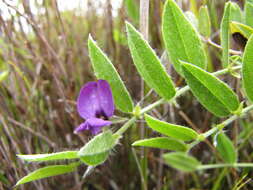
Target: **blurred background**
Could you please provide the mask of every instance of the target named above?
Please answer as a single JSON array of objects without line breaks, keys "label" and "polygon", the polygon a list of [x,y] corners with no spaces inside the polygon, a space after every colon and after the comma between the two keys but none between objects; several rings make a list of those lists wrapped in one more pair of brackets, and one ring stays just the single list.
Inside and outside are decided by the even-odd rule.
[{"label": "blurred background", "polygon": [[[125,20],[129,21],[139,28],[139,0],[0,0],[0,189],[11,189],[19,179],[34,170],[44,166],[44,163],[28,164],[17,159],[16,154],[20,153],[24,154],[45,153],[67,150],[77,150],[93,137],[88,131],[78,135],[73,134],[73,129],[82,121],[76,110],[76,99],[81,86],[87,82],[95,79],[90,62],[87,49],[87,38],[90,33],[99,45],[110,58],[117,69],[136,103],[141,100],[141,83],[139,75],[133,65],[127,45],[125,29]],[[130,144],[141,137],[140,126],[138,122],[136,127],[132,127],[122,139],[106,163],[96,168],[94,172],[84,180],[80,178],[85,170],[85,166],[80,167],[78,171],[73,173],[50,178],[23,185],[19,188],[23,190],[34,189],[67,189],[74,190],[89,189],[93,190],[112,189],[141,189],[141,180]],[[247,173],[246,179],[253,175],[246,171],[240,173],[233,169],[224,169],[208,170],[201,173],[181,173],[163,164],[160,159],[163,151],[154,149],[147,149],[148,161],[147,177],[148,181],[148,189],[171,189],[175,190],[194,189],[232,189],[239,180]],[[218,120],[208,112],[188,93],[178,101],[181,109],[167,105],[157,108],[152,114],[158,117],[174,123],[188,125],[201,132],[208,130],[213,122]],[[199,7],[204,4],[208,6],[212,27],[212,40],[219,44],[219,26],[224,6],[225,0],[177,0],[178,4],[185,11],[189,11],[197,17]],[[164,49],[161,33],[161,16],[165,0],[150,0],[149,17],[149,42],[156,52],[158,56],[162,56]],[[212,160],[220,160],[219,156],[214,151],[213,144],[208,141],[194,148],[192,154],[197,157],[204,163]],[[209,71],[220,69],[220,51],[211,46],[207,46],[209,57]],[[240,160],[246,162],[252,161],[252,142],[247,137],[240,156]],[[163,62],[177,86],[181,86],[185,83],[175,72],[167,60],[163,57]],[[237,136],[251,134],[251,130],[239,132],[239,125],[236,121],[230,136],[235,142]],[[222,78],[229,82],[235,90],[239,88],[237,81],[230,77]],[[146,106],[148,102],[153,102],[159,98],[153,92],[142,105]],[[253,125],[249,122],[241,122],[240,125],[247,129]],[[253,189],[253,183],[249,182],[241,189]],[[147,129],[147,136],[158,136]],[[244,1],[236,1],[239,6],[243,6]],[[121,125],[113,125],[113,130],[117,130]],[[136,148],[136,153],[139,158],[140,149]],[[234,49],[240,49],[236,45],[232,45]],[[145,93],[150,90],[146,86]],[[115,113],[122,116],[121,112]]]}]

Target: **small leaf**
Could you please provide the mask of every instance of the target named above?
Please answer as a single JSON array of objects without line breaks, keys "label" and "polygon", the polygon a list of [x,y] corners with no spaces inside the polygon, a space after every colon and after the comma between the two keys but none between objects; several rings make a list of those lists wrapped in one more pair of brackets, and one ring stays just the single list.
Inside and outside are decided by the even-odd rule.
[{"label": "small leaf", "polygon": [[252,82],[253,76],[253,40],[253,36],[252,34],[248,41],[246,46],[245,49],[243,57],[242,73],[243,85],[247,96],[252,103],[253,101],[253,80]]},{"label": "small leaf", "polygon": [[169,56],[172,62],[174,67],[178,73],[183,74],[181,68],[179,61],[180,60],[186,61],[196,65],[202,68],[206,68],[207,61],[204,48],[198,33],[189,21],[185,16],[182,11],[173,0],[167,0],[164,8],[162,20],[162,30],[164,42]]},{"label": "small leaf", "polygon": [[155,53],[145,40],[144,40],[142,36],[130,23],[126,23],[128,42],[132,57],[135,65],[138,71],[142,77],[149,86],[149,87],[154,89],[160,96],[168,100],[170,100],[175,94],[175,89],[172,81],[168,74],[167,74],[165,69],[158,58]]},{"label": "small leaf", "polygon": [[138,5],[135,0],[124,0],[124,2],[126,6],[127,13],[132,20],[135,22],[133,23],[138,23],[139,19],[139,9]]},{"label": "small leaf", "polygon": [[29,182],[49,177],[63,174],[75,171],[77,167],[80,163],[78,161],[77,163],[73,163],[68,165],[59,165],[49,166],[42,168],[38,169],[19,180],[16,184],[16,186]]},{"label": "small leaf", "polygon": [[230,40],[230,36],[229,26],[231,10],[231,2],[227,2],[225,5],[223,16],[221,23],[221,29],[220,34],[222,50],[222,61],[223,67],[227,67],[229,63],[229,56]]},{"label": "small leaf", "polygon": [[75,151],[63,151],[65,152],[61,152],[46,154],[41,154],[25,155],[20,155],[22,154],[16,155],[21,159],[27,161],[33,162],[38,161],[46,161],[61,160],[72,159],[76,159],[80,157],[76,154],[79,152]]},{"label": "small leaf", "polygon": [[211,33],[211,25],[210,18],[207,6],[201,6],[199,12],[199,31],[202,35],[206,37],[210,37]]},{"label": "small leaf", "polygon": [[97,78],[107,80],[111,87],[115,103],[118,109],[119,109],[124,112],[131,112],[133,109],[133,103],[128,91],[127,90],[123,82],[120,77],[115,68],[109,59],[102,51],[97,45],[90,35],[89,37],[88,44],[89,49],[89,53],[94,71]]},{"label": "small leaf", "polygon": [[243,18],[242,13],[240,6],[236,3],[232,2],[231,1],[231,5],[230,9],[231,9],[230,21],[233,21],[242,22],[242,16]]},{"label": "small leaf", "polygon": [[190,11],[187,11],[184,13],[186,17],[192,25],[192,27],[193,25],[196,30],[197,30],[199,26],[198,20],[194,14],[194,13]]},{"label": "small leaf", "polygon": [[177,152],[173,153],[168,153],[163,155],[163,157],[166,163],[179,170],[186,172],[191,172],[198,169],[199,166],[201,165],[200,162],[193,157],[188,155],[185,153],[180,152]]},{"label": "small leaf", "polygon": [[245,21],[246,25],[247,25],[253,28],[253,18],[252,20],[253,16],[253,2],[251,2],[247,1],[245,4]]},{"label": "small leaf", "polygon": [[214,1],[207,1],[207,4],[210,11],[210,17],[211,23],[215,30],[216,32],[219,28],[219,23],[218,25],[219,20],[218,15],[219,10],[217,8],[217,3]]},{"label": "small leaf", "polygon": [[228,163],[236,163],[237,159],[237,153],[231,140],[222,132],[217,135],[217,149],[220,154],[221,155],[223,160]]},{"label": "small leaf", "polygon": [[146,114],[145,115],[145,120],[150,128],[164,135],[172,137],[176,139],[186,141],[195,140],[198,136],[198,135],[195,131],[190,128],[185,127],[183,126],[172,124],[162,121],[156,119]]},{"label": "small leaf", "polygon": [[9,72],[7,69],[6,71],[0,72],[0,82],[1,82],[7,78],[9,73]]},{"label": "small leaf", "polygon": [[155,148],[171,150],[176,151],[186,151],[187,149],[187,148],[186,144],[181,141],[174,139],[166,137],[158,137],[154,138],[146,139],[136,141],[131,145],[134,146],[141,146]]},{"label": "small leaf", "polygon": [[209,73],[198,67],[188,63],[182,62],[182,66],[184,74],[186,81],[190,88],[193,94],[204,107],[217,116],[222,117],[226,116],[238,109],[239,105],[238,97],[237,96],[226,83],[223,82],[210,73]]},{"label": "small leaf", "polygon": [[230,24],[231,33],[239,33],[245,37],[245,38],[250,39],[248,38],[252,35],[250,34],[253,34],[253,28],[251,28],[251,27],[238,22],[232,21]]},{"label": "small leaf", "polygon": [[115,137],[110,130],[105,132],[100,134],[96,136],[83,147],[82,147],[78,153],[78,154],[80,158],[85,164],[89,165],[94,166],[98,165],[102,163],[106,160],[109,155],[109,151],[117,144],[118,137]]}]

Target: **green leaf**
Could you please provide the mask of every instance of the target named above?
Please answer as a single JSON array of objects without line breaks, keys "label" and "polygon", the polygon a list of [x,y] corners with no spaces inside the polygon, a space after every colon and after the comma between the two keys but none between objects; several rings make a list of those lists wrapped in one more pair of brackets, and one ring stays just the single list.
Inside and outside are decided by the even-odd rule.
[{"label": "green leaf", "polygon": [[230,6],[231,11],[230,9],[231,12],[230,21],[233,21],[242,22],[242,18],[243,18],[241,9],[239,5],[237,3],[231,2],[231,8]]},{"label": "green leaf", "polygon": [[248,2],[245,3],[245,21],[246,25],[247,25],[253,28],[253,2],[246,1]]},{"label": "green leaf", "polygon": [[172,137],[176,139],[186,141],[195,140],[198,136],[198,135],[193,129],[178,125],[172,124],[162,121],[156,119],[146,114],[145,115],[145,120],[150,128],[154,129],[153,130],[158,132],[164,135]]},{"label": "green leaf", "polygon": [[80,158],[85,164],[89,165],[94,166],[98,165],[102,163],[106,160],[109,155],[110,150],[116,145],[119,137],[118,136],[114,136],[111,131],[107,131],[105,132],[100,134],[96,136],[83,147],[82,147],[78,153],[78,154]]},{"label": "green leaf", "polygon": [[253,81],[252,83],[253,75],[253,40],[253,36],[252,34],[248,41],[246,45],[243,57],[242,73],[243,85],[247,96],[252,103],[253,101]]},{"label": "green leaf", "polygon": [[237,159],[237,153],[231,140],[222,132],[217,135],[217,147],[216,147],[222,158],[225,162],[230,163],[236,163]]},{"label": "green leaf", "polygon": [[9,72],[7,69],[6,71],[0,72],[0,82],[1,82],[7,78],[9,74]]},{"label": "green leaf", "polygon": [[16,186],[33,181],[38,180],[40,179],[49,177],[63,174],[75,171],[76,169],[80,164],[79,161],[78,163],[74,163],[67,165],[59,165],[49,166],[42,168],[38,169],[19,180],[16,184]]},{"label": "green leaf", "polygon": [[89,53],[94,71],[97,78],[107,80],[111,87],[115,103],[118,109],[119,109],[124,112],[131,112],[133,109],[133,103],[128,91],[127,90],[124,84],[116,70],[113,65],[109,59],[102,51],[97,45],[90,35],[89,37],[88,44],[89,49]]},{"label": "green leaf", "polygon": [[182,11],[173,0],[167,0],[164,8],[162,20],[162,30],[164,42],[168,53],[169,57],[178,73],[183,74],[181,68],[179,60],[182,60],[196,65],[202,68],[206,68],[207,61],[204,48],[198,33],[189,21],[185,16]]},{"label": "green leaf", "polygon": [[227,67],[229,63],[229,57],[230,39],[230,35],[229,26],[231,11],[231,2],[227,2],[225,5],[223,16],[221,23],[220,30],[220,34],[222,50],[222,61],[223,67]]},{"label": "green leaf", "polygon": [[177,152],[173,153],[168,153],[163,155],[163,157],[166,163],[179,170],[186,172],[191,172],[198,169],[199,166],[201,165],[200,162],[193,157],[188,155],[185,153],[180,152]]},{"label": "green leaf", "polygon": [[141,146],[155,148],[171,150],[176,151],[186,151],[187,149],[187,148],[186,144],[181,141],[174,139],[166,137],[158,137],[154,138],[146,139],[136,141],[131,145],[134,146]]},{"label": "green leaf", "polygon": [[184,13],[186,17],[189,21],[194,27],[196,29],[198,29],[199,23],[198,24],[198,19],[196,17],[193,12],[189,11],[187,11]]},{"label": "green leaf", "polygon": [[133,0],[124,0],[124,2],[126,6],[127,13],[132,20],[136,23],[138,23],[139,19],[139,8],[137,3]]},{"label": "green leaf", "polygon": [[138,71],[142,77],[149,86],[149,87],[154,89],[160,96],[168,100],[175,96],[175,89],[172,81],[168,74],[167,74],[165,69],[158,58],[155,53],[145,40],[144,40],[142,36],[130,23],[126,23],[128,42],[132,57],[135,65]]},{"label": "green leaf", "polygon": [[76,154],[79,152],[75,151],[63,151],[65,152],[61,152],[46,154],[40,154],[24,155],[20,155],[22,154],[16,155],[21,159],[27,161],[33,162],[38,161],[46,161],[61,160],[72,159],[76,159],[80,157]]},{"label": "green leaf", "polygon": [[200,68],[188,63],[182,62],[182,66],[185,78],[187,83],[191,89],[193,94],[204,107],[217,116],[222,117],[226,116],[238,109],[239,105],[238,97],[231,89],[227,84],[220,80],[210,73],[207,72]]},{"label": "green leaf", "polygon": [[250,39],[248,38],[252,35],[250,34],[253,34],[253,28],[252,28],[249,26],[245,25],[241,23],[232,21],[230,24],[230,27],[231,33],[239,33],[245,37],[245,38]]},{"label": "green leaf", "polygon": [[217,3],[214,1],[208,1],[206,2],[208,7],[210,11],[211,24],[214,28],[214,29],[216,32],[219,28],[219,23],[218,25],[219,20],[218,15],[219,10],[217,8]]},{"label": "green leaf", "polygon": [[199,12],[199,31],[202,35],[206,37],[210,37],[211,33],[211,25],[210,18],[207,6],[201,6]]}]

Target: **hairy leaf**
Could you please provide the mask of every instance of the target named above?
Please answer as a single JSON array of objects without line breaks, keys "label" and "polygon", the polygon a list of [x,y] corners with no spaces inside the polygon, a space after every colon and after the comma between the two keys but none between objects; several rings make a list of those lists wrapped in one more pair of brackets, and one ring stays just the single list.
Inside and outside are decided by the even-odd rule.
[{"label": "hairy leaf", "polygon": [[237,153],[233,145],[233,144],[229,138],[222,132],[217,135],[217,149],[220,154],[221,155],[223,160],[228,163],[236,163],[237,159]]},{"label": "hairy leaf", "polygon": [[97,78],[107,80],[111,87],[115,103],[118,109],[119,109],[124,112],[132,112],[133,108],[133,103],[128,91],[127,90],[124,84],[116,70],[113,65],[109,59],[102,51],[97,45],[90,35],[89,37],[88,44],[89,49],[89,53],[94,71]]},{"label": "hairy leaf", "polygon": [[243,57],[242,73],[243,85],[247,96],[253,103],[253,80],[252,82],[253,76],[253,40],[253,36],[252,34],[248,41],[246,46],[245,49]]},{"label": "hairy leaf", "polygon": [[128,42],[132,57],[135,65],[138,71],[149,87],[154,89],[160,96],[168,100],[175,96],[175,89],[172,81],[168,74],[167,74],[165,69],[158,58],[155,53],[142,36],[130,23],[126,23]]},{"label": "hairy leaf", "polygon": [[225,5],[223,16],[221,23],[220,36],[221,40],[222,52],[222,61],[223,67],[227,67],[229,63],[229,56],[230,40],[230,36],[229,26],[231,11],[231,2],[227,2]]},{"label": "hairy leaf", "polygon": [[176,152],[174,153],[168,153],[163,155],[163,157],[166,163],[171,166],[179,170],[186,172],[191,172],[195,170],[201,165],[198,160],[197,160],[193,157],[188,155],[185,153],[180,152]]},{"label": "hairy leaf", "polygon": [[173,0],[167,0],[164,8],[162,20],[162,30],[164,42],[169,56],[175,68],[178,73],[183,74],[181,68],[179,61],[180,60],[186,61],[196,65],[202,68],[206,68],[207,61],[204,49],[199,35],[187,18],[185,16],[182,11]]},{"label": "hairy leaf", "polygon": [[198,135],[193,129],[186,127],[169,123],[162,121],[156,119],[146,114],[145,116],[145,120],[150,128],[164,135],[172,137],[176,139],[182,140],[185,141],[195,140],[198,136]]},{"label": "hairy leaf", "polygon": [[134,146],[141,146],[155,148],[165,149],[169,150],[180,151],[186,151],[187,149],[187,148],[186,144],[181,141],[180,141],[176,139],[165,137],[158,137],[154,138],[146,139],[136,141],[131,145]]},{"label": "hairy leaf", "polygon": [[243,18],[242,13],[240,6],[236,3],[232,2],[231,1],[231,5],[230,9],[231,9],[230,21],[233,21],[242,22],[242,16]]},{"label": "hairy leaf", "polygon": [[248,2],[245,3],[245,21],[246,25],[247,25],[253,28],[253,2],[246,1]]},{"label": "hairy leaf", "polygon": [[139,9],[138,5],[135,0],[124,0],[124,2],[126,6],[127,13],[132,20],[136,23],[138,23],[139,19]]},{"label": "hairy leaf", "polygon": [[192,92],[194,95],[204,107],[217,116],[222,117],[229,115],[232,112],[237,110],[239,106],[239,102],[237,96],[226,83],[223,82],[211,74],[198,67],[188,63],[182,62],[182,66],[185,78],[187,83],[190,87]]},{"label": "hairy leaf", "polygon": [[20,155],[22,154],[16,155],[21,159],[27,161],[33,162],[38,161],[48,161],[59,160],[72,159],[76,159],[80,157],[77,155],[78,151],[65,151],[63,152],[52,153],[46,154],[40,154],[24,155]]},{"label": "hairy leaf", "polygon": [[16,186],[29,182],[49,177],[63,174],[75,171],[78,165],[79,165],[79,161],[78,163],[74,163],[67,165],[57,165],[49,166],[42,168],[38,169],[19,180],[16,184]]},{"label": "hairy leaf", "polygon": [[78,153],[78,154],[80,158],[85,164],[94,166],[102,163],[106,160],[109,155],[109,151],[117,144],[118,137],[115,137],[110,130],[105,132],[100,134],[96,136],[83,147],[82,147]]},{"label": "hairy leaf", "polygon": [[211,33],[211,25],[210,18],[207,6],[201,6],[199,12],[199,31],[202,35],[206,37],[210,37]]}]

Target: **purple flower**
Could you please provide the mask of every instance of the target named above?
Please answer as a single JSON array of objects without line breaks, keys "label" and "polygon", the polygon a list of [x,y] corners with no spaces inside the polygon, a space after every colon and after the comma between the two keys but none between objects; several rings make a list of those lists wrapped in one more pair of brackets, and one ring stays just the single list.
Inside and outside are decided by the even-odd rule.
[{"label": "purple flower", "polygon": [[77,109],[80,116],[86,120],[85,122],[81,124],[75,129],[74,133],[76,133],[80,132],[84,130],[89,130],[94,134],[96,134],[100,132],[102,127],[110,125],[112,122],[107,120],[113,115],[114,111],[114,104],[111,89],[107,81],[103,80],[99,80],[96,82],[89,82],[85,85],[82,88],[80,92],[79,96],[77,100]]}]

